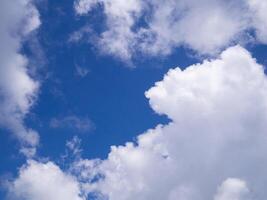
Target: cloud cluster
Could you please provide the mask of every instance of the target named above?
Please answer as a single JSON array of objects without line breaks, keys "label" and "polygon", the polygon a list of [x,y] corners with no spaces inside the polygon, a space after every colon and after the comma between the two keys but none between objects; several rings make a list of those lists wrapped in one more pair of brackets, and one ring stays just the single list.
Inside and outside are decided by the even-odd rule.
[{"label": "cloud cluster", "polygon": [[256,0],[239,0],[235,1],[213,0],[205,0],[201,1],[195,0],[168,0],[163,2],[159,0],[148,1],[144,0],[131,0],[127,1],[121,0],[76,0],[74,5],[77,15],[85,15],[94,9],[97,5],[103,7],[103,11],[106,18],[106,28],[99,36],[99,48],[106,53],[114,55],[123,60],[130,60],[136,53],[144,53],[150,55],[167,55],[171,53],[173,49],[180,46],[184,46],[194,50],[200,54],[216,54],[222,49],[234,43],[245,43],[252,40],[267,43],[267,33],[266,29],[267,23],[266,1]]},{"label": "cloud cluster", "polygon": [[[266,187],[267,143],[266,127],[267,121],[267,78],[264,72],[264,67],[258,64],[246,50],[240,46],[233,46],[222,52],[218,58],[190,66],[183,70],[179,68],[171,69],[164,77],[145,93],[154,112],[172,119],[169,124],[155,127],[138,136],[136,142],[129,142],[122,146],[112,146],[107,159],[99,160],[82,159],[79,147],[80,140],[76,137],[66,145],[76,158],[66,171],[62,170],[54,162],[42,162],[30,160],[19,170],[18,177],[9,184],[9,198],[24,200],[75,200],[96,199],[125,200],[208,200],[265,200],[267,195]],[[173,48],[183,45],[203,54],[215,54],[230,44],[250,39],[267,44],[267,2],[260,0],[239,0],[235,1],[209,0],[198,1],[194,0],[167,0],[163,3],[158,0],[75,0],[75,9],[78,15],[85,15],[98,5],[102,6],[106,21],[106,30],[99,35],[99,46],[106,52],[125,60],[130,60],[135,53],[145,53],[153,55],[169,55]],[[38,134],[24,125],[24,119],[36,99],[39,83],[30,76],[28,59],[20,51],[24,39],[40,25],[39,13],[30,0],[2,0],[0,11],[0,125],[14,133],[22,144],[22,152],[28,156],[33,155],[39,140]],[[54,128],[70,127],[82,131],[89,131],[92,127],[92,122],[87,118],[79,118],[75,116],[68,116],[61,118],[54,118],[50,125]],[[83,37],[77,32],[72,39],[76,41]],[[82,77],[89,72],[76,69]],[[81,29],[85,33],[89,33],[92,29]]]},{"label": "cloud cluster", "polygon": [[28,147],[21,150],[28,155],[34,153],[34,148],[38,143],[38,134],[33,130],[26,128],[23,122],[25,115],[28,113],[30,108],[34,102],[38,91],[39,83],[29,75],[28,63],[28,59],[23,55],[20,52],[21,45],[24,39],[28,35],[40,25],[39,14],[38,12],[30,0],[16,0],[12,1],[6,0],[1,1],[0,14],[0,44],[1,42],[0,53],[0,126],[8,129],[15,134],[15,135],[23,145]]},{"label": "cloud cluster", "polygon": [[[171,69],[165,76],[163,80],[158,82],[146,92],[146,96],[149,100],[151,107],[159,114],[165,114],[173,121],[166,125],[160,125],[139,135],[135,143],[129,142],[122,146],[112,146],[107,159],[103,160],[90,160],[79,158],[73,162],[70,170],[80,184],[80,190],[71,190],[76,192],[76,196],[83,192],[83,198],[119,200],[146,200],[150,199],[157,200],[205,200],[209,199],[220,200],[247,200],[251,199],[264,200],[267,195],[266,189],[267,139],[266,131],[267,117],[267,80],[263,66],[259,65],[243,47],[235,46],[224,51],[216,60],[206,60],[201,63],[190,66],[183,71],[179,68]],[[32,193],[32,189],[23,183],[20,189],[30,196],[36,194],[36,198],[31,200],[39,199],[37,193]],[[41,188],[39,192],[44,195],[47,188],[38,186],[44,183],[35,181],[35,187]],[[23,195],[14,187],[13,191],[22,199]],[[14,183],[24,181],[25,177],[21,175]],[[61,189],[61,183],[54,186]],[[42,163],[37,166],[48,166]],[[39,180],[38,175],[32,178]],[[29,175],[32,168],[28,167]],[[52,197],[47,199],[61,199]]]}]

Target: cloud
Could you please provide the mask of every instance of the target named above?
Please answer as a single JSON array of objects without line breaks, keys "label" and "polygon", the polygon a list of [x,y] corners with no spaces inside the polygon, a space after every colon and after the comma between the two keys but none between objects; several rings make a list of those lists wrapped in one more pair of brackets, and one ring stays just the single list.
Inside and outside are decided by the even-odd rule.
[{"label": "cloud", "polygon": [[[206,60],[201,63],[190,66],[184,70],[178,68],[172,69],[165,75],[163,80],[158,82],[145,93],[152,108],[159,114],[165,114],[173,121],[166,125],[159,125],[138,136],[135,142],[128,142],[122,146],[112,146],[107,159],[102,160],[98,159],[94,160],[84,159],[80,156],[79,140],[75,139],[67,146],[79,157],[74,160],[70,168],[65,173],[74,175],[81,186],[73,194],[84,194],[88,199],[93,196],[97,199],[124,200],[145,200],[149,199],[158,200],[164,199],[169,200],[204,200],[208,199],[221,200],[246,200],[253,195],[259,200],[266,200],[266,167],[267,161],[266,157],[267,145],[266,125],[267,121],[267,80],[263,66],[259,65],[243,47],[235,46],[224,51],[216,60]],[[39,195],[43,198],[52,193],[42,193],[48,186],[43,186],[43,182],[38,181],[33,184],[35,188],[42,188],[35,191],[30,187],[25,187],[22,193],[20,187],[13,186],[15,194],[25,194],[33,200],[40,200]],[[20,183],[24,173],[32,167],[23,167],[18,178],[14,181],[13,185],[28,186]],[[36,176],[30,176],[37,179],[39,173],[46,178],[44,171],[37,171]],[[63,184],[56,182],[55,188]],[[67,194],[68,186],[59,191],[66,190]],[[55,168],[60,171],[56,166],[49,164]],[[69,191],[74,191],[71,186]]]},{"label": "cloud", "polygon": [[78,1],[75,1],[75,9],[78,14],[84,14],[88,12],[88,10],[91,10],[93,6],[95,6],[98,2],[98,0],[82,0]]},{"label": "cloud", "polygon": [[94,129],[94,125],[92,121],[89,118],[85,117],[84,118],[73,115],[69,115],[71,116],[67,116],[60,118],[52,118],[50,122],[50,127],[55,128],[68,129],[72,129],[79,132],[88,132]]},{"label": "cloud", "polygon": [[[129,142],[122,146],[112,146],[107,160],[85,160],[76,161],[73,166],[79,179],[86,182],[82,188],[89,193],[101,194],[104,200],[107,196],[111,200],[130,200],[134,199],[143,200],[151,199],[158,200],[166,199],[171,200],[178,199],[189,200],[222,199],[228,197],[244,200],[243,194],[248,190],[245,181],[249,184],[251,189],[257,196],[258,200],[266,199],[267,194],[265,189],[266,175],[265,165],[267,161],[265,154],[267,146],[266,142],[267,104],[267,81],[263,67],[256,62],[246,50],[239,46],[235,46],[228,49],[222,53],[218,59],[212,60],[206,60],[202,63],[190,66],[183,71],[179,68],[172,69],[167,73],[162,81],[156,83],[146,94],[151,106],[157,113],[166,115],[173,121],[167,125],[160,125],[138,136],[136,143]],[[229,177],[238,177],[233,180]]]},{"label": "cloud", "polygon": [[9,186],[9,192],[10,198],[14,199],[25,200],[83,200],[80,193],[79,184],[74,177],[65,173],[57,166],[51,162],[43,163],[31,160],[29,160],[27,164],[26,164],[20,169],[18,178]]},{"label": "cloud", "polygon": [[123,60],[129,60],[138,53],[143,53],[154,56],[170,54],[176,47],[185,46],[203,55],[212,55],[216,54],[226,47],[234,43],[245,43],[252,40],[251,30],[256,32],[255,40],[266,44],[266,28],[267,24],[266,9],[266,2],[258,0],[236,0],[238,1],[208,0],[201,1],[193,0],[184,0],[180,1],[172,0],[163,1],[155,0],[151,1],[139,0],[132,0],[128,1],[118,0],[76,0],[74,4],[75,11],[79,15],[85,15],[99,5],[103,6],[103,13],[106,18],[105,30],[99,36],[98,47],[104,52],[118,57]]},{"label": "cloud", "polygon": [[1,2],[0,15],[0,41],[1,45],[0,50],[1,51],[0,56],[0,126],[8,129],[15,134],[15,135],[23,145],[21,151],[25,153],[33,152],[35,151],[34,147],[38,144],[39,137],[36,131],[33,130],[26,127],[23,122],[25,117],[36,100],[39,87],[39,83],[29,75],[29,62],[26,56],[22,55],[20,52],[21,46],[25,38],[40,25],[39,13],[30,0],[15,0],[13,1],[5,0]]},{"label": "cloud", "polygon": [[246,182],[243,181],[243,180],[232,178],[228,178],[228,179],[224,181],[220,187],[218,188],[218,192],[215,197],[214,200],[242,200],[246,199],[249,192],[249,190],[247,187]]},{"label": "cloud", "polygon": [[[84,36],[90,35],[94,34],[93,33],[92,29],[88,26],[85,26],[80,29],[76,31],[71,34],[70,35],[68,41],[68,42],[72,42],[70,43],[81,41],[83,38],[84,40]],[[86,38],[86,39],[90,39],[88,38]]]},{"label": "cloud", "polygon": [[259,41],[265,44],[267,43],[267,6],[267,2],[266,1],[254,0],[248,0],[248,3],[253,16],[254,16],[252,20],[253,22],[253,26],[255,27],[257,36]]},{"label": "cloud", "polygon": [[132,46],[129,45],[131,42],[135,43],[135,34],[131,31],[131,27],[135,25],[135,18],[137,18],[141,15],[142,7],[140,0],[135,0],[123,1],[119,0],[111,1],[110,0],[106,1],[101,1],[84,0],[80,1],[75,1],[75,9],[77,14],[81,15],[85,14],[91,10],[98,3],[104,4],[104,12],[107,17],[107,25],[108,29],[101,34],[101,39],[99,40],[99,44],[103,51],[117,56],[122,59],[127,60],[131,59],[130,53]]},{"label": "cloud", "polygon": [[90,71],[89,69],[82,67],[78,65],[75,65],[76,74],[80,77],[83,78],[87,76]]}]

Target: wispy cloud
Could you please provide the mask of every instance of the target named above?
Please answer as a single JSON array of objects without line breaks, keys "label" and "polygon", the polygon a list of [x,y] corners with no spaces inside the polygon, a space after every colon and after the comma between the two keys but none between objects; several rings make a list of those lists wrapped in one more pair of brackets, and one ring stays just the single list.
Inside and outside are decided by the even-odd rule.
[{"label": "wispy cloud", "polygon": [[50,122],[50,126],[51,128],[64,129],[71,129],[80,132],[88,132],[92,131],[95,127],[94,123],[87,117],[79,117],[75,115],[70,115],[68,116],[56,118],[52,118]]},{"label": "wispy cloud", "polygon": [[80,29],[76,31],[71,34],[70,35],[68,39],[68,42],[76,42],[81,41],[84,37],[87,38],[88,38],[88,34],[93,34],[94,30],[93,32],[92,30],[89,26],[85,26]]},{"label": "wispy cloud", "polygon": [[80,77],[83,78],[87,76],[90,71],[88,68],[85,68],[78,65],[75,65],[76,74]]}]

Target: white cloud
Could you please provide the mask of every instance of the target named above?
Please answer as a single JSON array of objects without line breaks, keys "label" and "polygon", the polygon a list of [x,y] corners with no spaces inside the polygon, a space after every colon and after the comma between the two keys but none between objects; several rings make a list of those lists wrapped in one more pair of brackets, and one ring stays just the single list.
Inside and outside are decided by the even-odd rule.
[{"label": "white cloud", "polygon": [[[246,50],[239,46],[235,46],[225,50],[217,60],[206,60],[202,63],[190,66],[183,71],[179,68],[173,69],[167,73],[162,81],[156,83],[146,94],[149,99],[151,107],[158,113],[166,115],[173,121],[167,125],[160,125],[138,136],[136,143],[127,143],[123,146],[113,146],[106,160],[76,160],[73,165],[73,169],[83,183],[83,190],[90,193],[103,194],[98,199],[104,199],[108,196],[110,200],[145,200],[149,199],[160,200],[164,199],[171,200],[177,199],[190,200],[222,199],[228,197],[232,200],[244,200],[248,190],[245,181],[249,184],[251,189],[256,195],[258,200],[264,200],[267,195],[264,184],[267,180],[265,166],[267,162],[266,156],[267,146],[266,124],[267,120],[267,81],[263,67],[256,62]],[[234,179],[228,177],[238,177]]]},{"label": "white cloud", "polygon": [[[96,199],[125,200],[160,200],[164,199],[169,200],[205,200],[209,199],[220,200],[248,200],[253,194],[259,200],[266,200],[266,165],[267,137],[266,133],[267,113],[267,78],[264,72],[264,68],[256,62],[246,50],[239,46],[235,46],[228,49],[222,53],[218,59],[212,60],[206,60],[202,63],[190,66],[183,71],[179,68],[172,69],[167,73],[162,81],[156,83],[146,94],[152,108],[159,114],[165,114],[173,121],[166,125],[160,125],[138,136],[136,143],[129,142],[122,146],[112,146],[107,159],[103,160],[87,160],[80,157],[79,141],[77,138],[67,144],[76,157],[64,176],[62,171],[52,163],[43,164],[32,161],[21,169],[19,176],[12,184],[11,190],[19,198],[32,200],[49,199],[80,199],[79,194],[96,197]],[[76,181],[68,175],[70,173],[76,177]],[[63,195],[54,197],[53,195]]]},{"label": "white cloud", "polygon": [[267,10],[265,1],[257,0],[240,0],[234,1],[212,0],[196,1],[198,0],[184,0],[180,1],[172,0],[168,0],[163,2],[158,0],[149,1],[143,0],[132,0],[128,1],[120,0],[76,0],[74,5],[77,14],[81,15],[85,15],[93,9],[98,4],[102,5],[104,14],[106,18],[106,30],[102,32],[99,38],[99,46],[101,50],[107,53],[112,54],[124,60],[129,60],[137,53],[145,53],[149,55],[166,55],[171,53],[174,48],[181,46],[186,46],[196,51],[200,54],[216,54],[222,49],[236,42],[245,43],[251,40],[250,30],[255,30],[257,33],[256,39],[260,42],[266,43]]},{"label": "white cloud", "polygon": [[101,34],[101,38],[99,41],[100,48],[104,51],[119,57],[125,60],[131,59],[130,51],[134,47],[135,39],[135,34],[130,30],[135,23],[135,19],[141,16],[142,6],[140,0],[131,0],[127,1],[117,0],[109,0],[105,1],[99,0],[95,1],[89,0],[83,0],[81,1],[75,1],[75,9],[77,13],[81,15],[85,14],[91,10],[93,6],[99,3],[104,5],[104,11],[107,18],[107,25],[108,29]]},{"label": "white cloud", "polygon": [[91,10],[93,6],[94,6],[100,1],[96,0],[79,0],[81,1],[76,1],[75,4],[75,9],[78,14],[85,14],[89,11],[87,10]]},{"label": "white cloud", "polygon": [[20,53],[21,44],[26,36],[40,25],[39,14],[37,10],[29,0],[15,0],[13,1],[5,0],[1,2],[0,15],[0,41],[1,45],[0,49],[1,53],[0,54],[0,125],[8,129],[13,132],[23,145],[29,146],[30,151],[26,151],[25,147],[21,150],[24,152],[34,152],[34,147],[38,142],[38,134],[34,131],[24,126],[23,120],[36,98],[38,90],[39,83],[31,78],[28,71],[28,61],[26,57]]},{"label": "white cloud", "polygon": [[[53,163],[43,163],[31,161],[21,168],[18,176],[9,187],[12,198],[34,200],[51,199],[78,200],[86,198],[80,195],[87,193],[96,195],[99,200],[108,198],[112,200],[160,200],[164,199],[169,200],[247,200],[249,193],[248,184],[259,200],[266,200],[266,165],[267,137],[266,133],[267,115],[267,80],[263,67],[256,62],[246,50],[238,45],[227,49],[216,59],[190,66],[184,70],[178,68],[170,70],[160,82],[145,93],[151,106],[158,114],[166,115],[173,121],[166,125],[160,125],[138,136],[136,143],[129,142],[122,146],[112,146],[107,160],[90,160],[77,158],[70,169],[77,179],[62,170]],[[104,46],[106,51],[125,59],[130,59],[136,47],[152,54],[169,54],[172,48],[181,45],[187,45],[202,52],[213,52],[228,45],[247,29],[253,28],[259,41],[264,42],[265,32],[264,3],[255,0],[250,2],[238,1],[215,1],[207,0],[200,3],[196,1],[168,1],[164,4],[154,1],[150,2],[154,10],[148,18],[148,28],[133,30],[137,22],[142,16],[147,4],[143,1],[88,1],[83,3],[76,3],[77,14],[85,14],[98,2],[104,5],[104,11],[107,16],[107,30],[101,34],[100,44]],[[13,68],[22,78],[15,80],[25,80],[19,84],[21,93],[16,93],[17,86],[12,87],[4,81],[1,82],[1,99],[4,103],[1,112],[6,116],[4,124],[13,124],[27,132],[18,136],[31,136],[23,125],[23,118],[34,100],[38,84],[27,75],[27,63],[18,65],[20,70]],[[9,40],[15,44],[11,52],[26,60],[26,58],[18,54],[20,40]],[[75,147],[79,141],[75,139],[67,145],[79,155],[81,151]],[[241,7],[229,3],[240,3]],[[8,106],[14,100],[15,110],[13,105]],[[246,11],[247,15],[240,14]],[[33,138],[37,135],[32,133]],[[36,139],[29,139],[28,142]]]},{"label": "white cloud", "polygon": [[248,3],[251,10],[252,11],[254,27],[255,27],[257,36],[259,41],[263,43],[267,44],[267,1],[259,0],[248,0]]},{"label": "white cloud", "polygon": [[224,181],[220,187],[218,188],[218,192],[215,197],[214,200],[243,200],[247,199],[248,193],[249,193],[249,189],[247,187],[246,182],[243,181],[243,180],[232,178],[228,178],[228,179]]},{"label": "white cloud", "polygon": [[22,200],[82,200],[80,192],[79,184],[74,177],[65,173],[57,166],[51,162],[46,163],[42,163],[31,160],[29,160],[27,164],[20,169],[18,178],[10,185],[9,190],[10,198]]}]

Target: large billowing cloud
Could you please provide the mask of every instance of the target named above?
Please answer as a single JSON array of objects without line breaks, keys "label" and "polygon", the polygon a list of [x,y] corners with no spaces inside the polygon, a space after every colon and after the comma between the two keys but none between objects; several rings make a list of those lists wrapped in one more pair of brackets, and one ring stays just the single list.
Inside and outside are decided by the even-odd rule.
[{"label": "large billowing cloud", "polygon": [[23,41],[28,35],[40,25],[39,14],[38,12],[30,0],[1,0],[0,15],[0,41],[1,45],[0,50],[0,126],[8,129],[13,132],[22,144],[26,147],[21,150],[28,155],[34,153],[34,147],[38,142],[38,134],[33,130],[26,128],[23,122],[25,116],[34,102],[35,101],[39,85],[37,81],[33,80],[29,74],[28,58],[20,53],[20,49]]},{"label": "large billowing cloud", "polygon": [[[163,55],[170,54],[173,48],[180,46],[186,46],[196,51],[201,54],[213,54],[218,52],[223,48],[233,43],[238,42],[244,43],[250,40],[256,39],[258,41],[265,43],[267,42],[267,13],[266,1],[256,0],[238,0],[234,1],[214,0],[204,0],[200,1],[196,0],[168,0],[163,2],[158,0],[149,1],[143,0],[131,0],[127,1],[121,0],[75,0],[75,10],[78,15],[85,15],[98,5],[102,5],[104,14],[106,17],[106,29],[101,34],[99,40],[99,46],[104,52],[115,55],[124,60],[129,60],[135,53],[146,53],[152,55]],[[254,39],[252,32],[257,32]]]},{"label": "large billowing cloud", "polygon": [[[151,199],[159,200],[164,199],[206,200],[211,199],[215,196],[218,186],[224,187],[229,191],[219,192],[216,198],[221,199],[233,191],[228,188],[237,184],[228,184],[227,179],[232,178],[237,178],[247,183],[248,187],[254,192],[258,199],[265,199],[267,195],[265,188],[267,159],[266,155],[267,147],[266,125],[267,121],[267,80],[262,66],[257,64],[248,52],[239,46],[235,46],[223,52],[218,59],[190,66],[183,71],[178,68],[169,71],[162,81],[156,83],[146,94],[149,99],[151,107],[159,114],[165,114],[173,121],[169,124],[152,129],[138,137],[137,144],[128,143],[124,146],[113,147],[107,159],[99,165],[99,170],[105,178],[101,179],[94,187],[102,193],[107,195],[111,200],[136,199],[142,200]],[[234,192],[240,189],[233,188]]]},{"label": "large billowing cloud", "polygon": [[[146,94],[152,108],[159,114],[165,114],[173,121],[166,125],[160,125],[138,136],[137,141],[127,143],[123,146],[112,146],[107,160],[86,160],[78,157],[70,169],[71,174],[76,175],[81,187],[80,191],[76,190],[76,197],[79,193],[88,194],[89,200],[93,195],[95,199],[126,200],[178,200],[249,200],[253,199],[262,200],[266,199],[267,193],[266,189],[267,141],[266,129],[267,119],[267,78],[264,73],[264,68],[256,62],[246,50],[239,46],[235,46],[225,50],[216,60],[206,60],[202,63],[190,66],[184,70],[177,68],[171,70],[167,73],[162,81],[156,83]],[[23,187],[23,191],[30,196],[37,195],[32,200],[39,199],[37,193],[32,193],[31,187]],[[50,191],[44,186],[39,194],[46,194],[43,190]],[[24,177],[20,175],[16,181],[23,181]],[[32,179],[42,180],[36,175]],[[15,194],[20,194],[14,186]],[[61,184],[55,185],[61,190]],[[44,183],[36,181],[36,185]],[[37,164],[45,166],[48,164]]]}]

